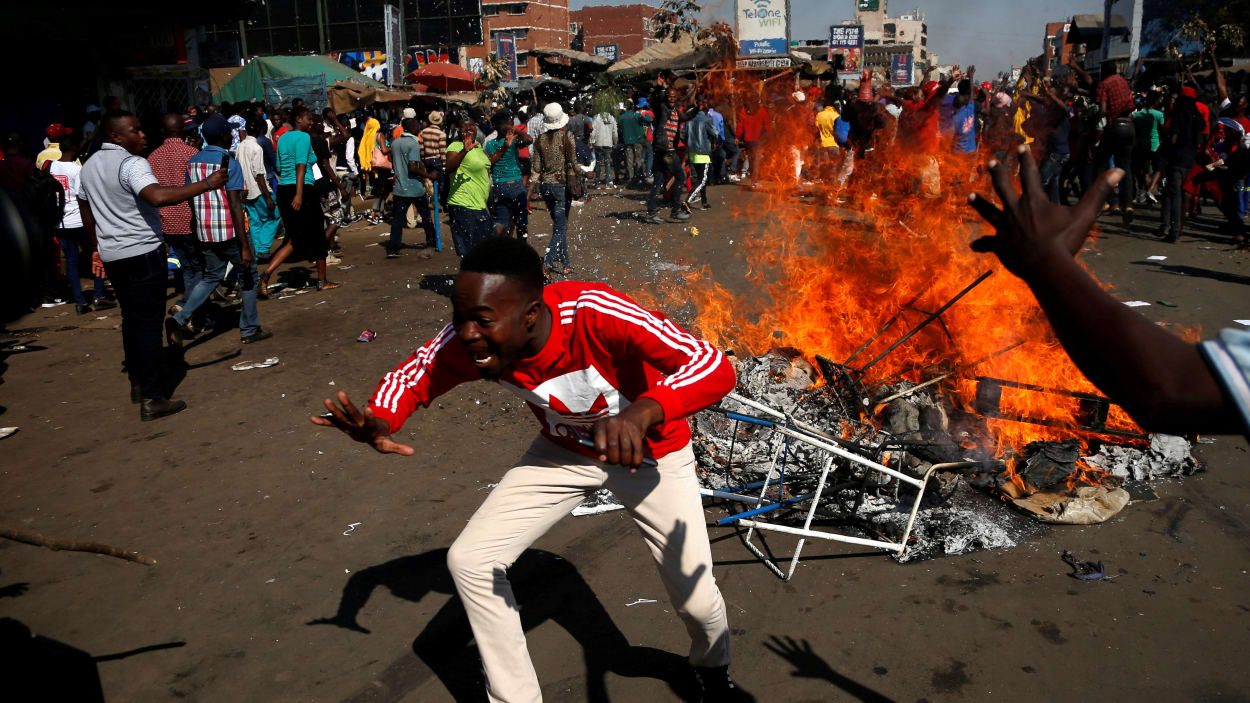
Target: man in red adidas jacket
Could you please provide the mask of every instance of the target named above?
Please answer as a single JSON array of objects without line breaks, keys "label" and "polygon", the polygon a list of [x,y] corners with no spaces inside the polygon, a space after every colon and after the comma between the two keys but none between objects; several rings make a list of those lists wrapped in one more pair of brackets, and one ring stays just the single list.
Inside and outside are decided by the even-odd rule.
[{"label": "man in red adidas jacket", "polygon": [[[361,413],[343,393],[324,402],[331,415],[311,419],[317,424],[336,427],[381,452],[411,456],[414,450],[391,439],[409,415],[460,383],[480,379],[495,381],[524,399],[540,422],[541,433],[476,512],[448,552],[448,564],[482,655],[490,701],[541,701],[540,687],[524,642],[524,634],[506,570],[522,552],[593,491],[607,487],[622,501],[642,532],[671,599],[692,638],[690,656],[708,700],[735,700],[745,695],[729,678],[730,643],[724,604],[715,582],[686,417],[720,400],[736,384],[732,367],[719,350],[601,283],[563,282],[543,287],[541,262],[529,244],[510,238],[493,238],[478,245],[463,258],[453,291],[454,321],[383,379],[368,407]],[[585,447],[578,438],[593,439],[593,448]],[[648,456],[658,465],[642,465]]]}]

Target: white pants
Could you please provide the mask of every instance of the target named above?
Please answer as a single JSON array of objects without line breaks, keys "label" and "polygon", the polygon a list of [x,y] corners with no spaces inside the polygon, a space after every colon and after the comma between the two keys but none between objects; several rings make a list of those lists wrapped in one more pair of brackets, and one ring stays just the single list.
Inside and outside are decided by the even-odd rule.
[{"label": "white pants", "polygon": [[527,649],[517,604],[505,572],[518,556],[588,495],[605,486],[615,494],[638,525],[656,563],[670,599],[692,638],[689,659],[696,666],[726,666],[730,660],[730,643],[724,604],[711,572],[712,561],[695,471],[695,459],[689,445],[658,460],[658,468],[642,467],[632,474],[627,468],[609,466],[563,448],[540,435],[478,509],[448,552],[448,566],[468,616],[485,669],[489,701],[504,703],[540,702],[541,690]]}]

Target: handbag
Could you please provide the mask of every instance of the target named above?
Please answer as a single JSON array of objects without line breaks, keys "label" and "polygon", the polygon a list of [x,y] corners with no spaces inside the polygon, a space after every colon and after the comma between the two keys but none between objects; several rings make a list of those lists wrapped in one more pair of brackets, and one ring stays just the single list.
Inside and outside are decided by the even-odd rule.
[{"label": "handbag", "polygon": [[371,162],[374,168],[379,168],[392,169],[392,163],[388,155],[383,152],[376,144],[373,149]]}]

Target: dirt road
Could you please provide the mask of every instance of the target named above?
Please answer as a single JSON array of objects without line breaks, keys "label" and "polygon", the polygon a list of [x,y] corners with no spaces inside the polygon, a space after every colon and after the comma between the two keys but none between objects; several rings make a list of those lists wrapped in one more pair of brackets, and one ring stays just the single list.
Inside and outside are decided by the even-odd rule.
[{"label": "dirt road", "polygon": [[[17,641],[55,673],[40,686],[100,686],[106,700],[446,701],[482,699],[481,676],[463,610],[452,596],[442,556],[465,521],[535,432],[532,416],[515,397],[487,383],[462,386],[410,421],[401,436],[419,450],[414,458],[385,457],[307,422],[322,397],[341,389],[363,402],[384,373],[437,331],[449,315],[443,291],[456,266],[454,254],[383,260],[378,228],[356,226],[344,234],[343,288],[262,303],[261,321],[275,337],[241,352],[233,329],[188,348],[189,371],[176,390],[190,410],[157,422],[141,423],[127,396],[116,313],[76,316],[71,306],[40,310],[9,326],[4,338],[29,347],[4,358],[0,424],[22,428],[0,444],[0,524],[125,547],[157,558],[157,567],[0,542],[0,614],[6,651]],[[1250,643],[1250,484],[1244,439],[1220,436],[1200,450],[1209,470],[1182,483],[1161,484],[1159,501],[1133,505],[1105,525],[1061,528],[1016,549],[903,565],[877,553],[839,544],[809,544],[793,582],[782,583],[750,556],[731,529],[710,527],[717,574],[733,626],[736,679],[761,701],[896,700],[979,700],[1000,694],[1018,700],[1250,700],[1242,654]],[[517,563],[513,575],[546,700],[694,700],[683,657],[688,641],[630,520],[616,512],[564,520]],[[696,212],[697,238],[683,225],[647,226],[621,216],[637,209],[636,197],[597,197],[573,213],[571,245],[576,276],[639,291],[675,278],[674,261],[709,265],[723,281],[739,281],[749,253],[733,241],[755,222],[730,216],[724,202],[755,198],[742,187],[713,188],[714,211]],[[1170,302],[1141,309],[1146,315],[1215,330],[1248,317],[1246,256],[1211,236],[1163,246],[1149,237],[1156,215],[1149,211],[1132,231],[1111,226],[1087,260],[1126,299]],[[1114,579],[1090,583],[1071,580],[1058,553],[1065,548],[1104,562]],[[234,372],[232,363],[278,356],[275,367]],[[550,219],[541,211],[534,214],[536,244],[548,242]],[[31,676],[39,663],[6,654],[17,675]],[[354,341],[365,327],[378,332],[372,344]],[[793,543],[773,538],[770,546],[785,556]],[[20,639],[23,626],[46,639]]]}]

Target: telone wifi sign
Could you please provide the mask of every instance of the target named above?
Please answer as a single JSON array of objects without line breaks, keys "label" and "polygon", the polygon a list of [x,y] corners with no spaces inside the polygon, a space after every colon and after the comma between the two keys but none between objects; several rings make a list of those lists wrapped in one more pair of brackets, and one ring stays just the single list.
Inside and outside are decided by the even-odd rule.
[{"label": "telone wifi sign", "polygon": [[738,57],[753,57],[788,56],[789,38],[789,0],[736,0],[736,30],[739,44]]}]

